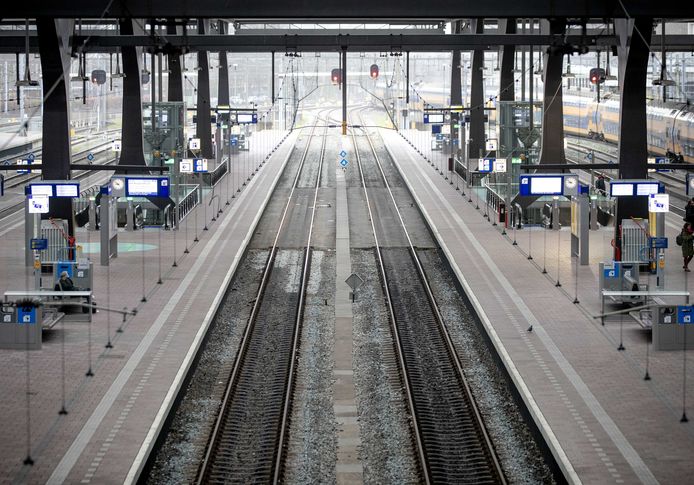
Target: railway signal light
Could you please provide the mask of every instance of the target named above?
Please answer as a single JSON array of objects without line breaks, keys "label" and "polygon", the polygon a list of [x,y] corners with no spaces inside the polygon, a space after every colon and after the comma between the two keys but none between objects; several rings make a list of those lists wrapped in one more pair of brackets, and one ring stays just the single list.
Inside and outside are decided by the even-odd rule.
[{"label": "railway signal light", "polygon": [[590,81],[592,84],[596,84],[596,85],[604,83],[606,76],[605,70],[601,68],[592,68],[590,71]]},{"label": "railway signal light", "polygon": [[96,69],[98,70],[93,70],[91,74],[91,82],[98,85],[102,85],[105,84],[107,78],[106,73],[104,70]]},{"label": "railway signal light", "polygon": [[341,72],[339,68],[336,68],[331,70],[331,80],[332,84],[336,85],[341,83]]},{"label": "railway signal light", "polygon": [[373,79],[377,79],[379,75],[379,66],[376,64],[372,64],[370,67],[370,77]]}]

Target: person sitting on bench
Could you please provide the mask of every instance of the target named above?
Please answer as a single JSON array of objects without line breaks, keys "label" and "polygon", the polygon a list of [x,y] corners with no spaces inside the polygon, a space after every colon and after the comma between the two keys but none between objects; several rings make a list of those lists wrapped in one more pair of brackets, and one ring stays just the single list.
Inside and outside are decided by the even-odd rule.
[{"label": "person sitting on bench", "polygon": [[76,291],[79,289],[74,286],[73,281],[69,277],[67,271],[62,271],[60,275],[60,279],[56,283],[54,289],[56,291]]}]

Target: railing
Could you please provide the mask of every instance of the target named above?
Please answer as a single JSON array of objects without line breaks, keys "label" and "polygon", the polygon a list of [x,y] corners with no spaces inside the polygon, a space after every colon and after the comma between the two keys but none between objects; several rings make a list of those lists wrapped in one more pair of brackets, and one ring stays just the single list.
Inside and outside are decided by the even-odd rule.
[{"label": "railing", "polygon": [[515,228],[522,229],[523,210],[521,205],[518,203],[514,203],[512,213],[512,222]]},{"label": "railing", "polygon": [[458,158],[459,157],[455,157],[454,166],[455,172],[466,182],[468,182],[468,178],[469,174],[468,167],[461,162]]},{"label": "railing", "polygon": [[164,209],[163,225],[165,230],[168,230],[174,226],[176,222],[174,216],[176,212],[173,208],[175,207],[173,203],[169,203]]},{"label": "railing", "polygon": [[[177,208],[177,214],[176,220],[177,222],[182,221],[185,216],[200,202],[200,185],[194,185],[192,190],[181,200]],[[187,185],[182,185],[179,187],[190,187]]]},{"label": "railing", "polygon": [[212,187],[216,185],[220,180],[228,171],[228,157],[223,162],[216,166],[212,172],[203,173],[203,178],[202,178],[204,185]]},{"label": "railing", "polygon": [[80,197],[75,200],[73,204],[73,209],[76,214],[84,210],[89,206],[90,198],[95,196],[99,193],[100,187],[98,186],[92,186],[81,192]]},{"label": "railing", "polygon": [[499,210],[502,204],[505,204],[506,202],[505,198],[489,185],[485,180],[483,184],[486,190],[486,200],[488,207],[491,207],[495,214],[495,218],[499,214]]}]

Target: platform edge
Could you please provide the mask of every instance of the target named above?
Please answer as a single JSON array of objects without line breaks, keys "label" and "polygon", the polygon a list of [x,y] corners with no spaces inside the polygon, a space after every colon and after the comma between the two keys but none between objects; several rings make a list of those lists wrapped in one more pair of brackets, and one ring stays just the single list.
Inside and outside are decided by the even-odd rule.
[{"label": "platform edge", "polygon": [[212,321],[225,294],[232,277],[235,273],[239,263],[249,244],[253,234],[284,170],[294,150],[293,146],[288,152],[279,169],[265,198],[260,206],[247,234],[242,243],[206,315],[177,373],[141,446],[124,480],[123,484],[132,484],[137,483],[162,430],[171,409],[201,345]]},{"label": "platform edge", "polygon": [[582,483],[574,468],[531,393],[520,373],[516,367],[483,308],[459,267],[453,258],[452,254],[422,203],[421,199],[414,191],[412,185],[407,177],[400,168],[397,159],[384,138],[384,145],[396,168],[407,186],[410,193],[417,203],[418,207],[447,258],[467,296],[485,329],[501,360],[534,421],[567,481],[572,484],[578,485]]}]

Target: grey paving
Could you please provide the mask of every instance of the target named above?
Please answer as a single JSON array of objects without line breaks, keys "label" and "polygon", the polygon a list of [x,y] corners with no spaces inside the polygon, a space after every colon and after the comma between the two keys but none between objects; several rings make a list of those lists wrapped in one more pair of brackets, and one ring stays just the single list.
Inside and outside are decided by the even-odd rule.
[{"label": "grey paving", "polygon": [[[183,257],[183,230],[162,233],[163,285],[157,285],[159,234],[157,230],[144,230],[145,242],[155,248],[146,252],[144,277],[147,302],[142,304],[142,259],[140,251],[122,252],[109,269],[97,265],[95,286],[98,302],[118,308],[138,308],[138,315],[122,324],[120,317],[109,317],[104,313],[97,314],[92,328],[94,377],[86,377],[88,341],[85,323],[69,323],[54,329],[41,351],[31,353],[31,454],[35,462],[33,467],[22,466],[26,454],[25,351],[0,351],[0,362],[6,371],[0,377],[2,417],[0,423],[6,432],[0,446],[3,459],[0,469],[0,481],[41,482],[70,482],[119,483],[134,478],[138,467],[131,468],[134,461],[151,444],[152,432],[163,416],[167,396],[173,392],[172,385],[202,337],[206,323],[221,299],[219,291],[230,277],[243,252],[249,230],[259,218],[263,199],[275,181],[293,141],[289,139],[215,222],[204,220],[200,211],[197,230],[201,240],[196,245],[189,241],[191,253]],[[29,284],[22,275],[23,227],[3,234],[3,247],[0,251],[0,290]],[[61,348],[62,334],[66,342],[65,375],[68,416],[60,416]],[[142,241],[142,230],[135,233],[120,232],[121,242],[137,243]],[[78,243],[95,242],[95,234],[79,232]],[[178,268],[172,268],[174,237],[176,241]],[[114,349],[103,349],[109,335]],[[110,279],[111,294],[105,292],[107,275]],[[195,231],[191,217],[190,239]],[[201,231],[205,221],[211,230]],[[120,325],[124,333],[115,333]]]}]

